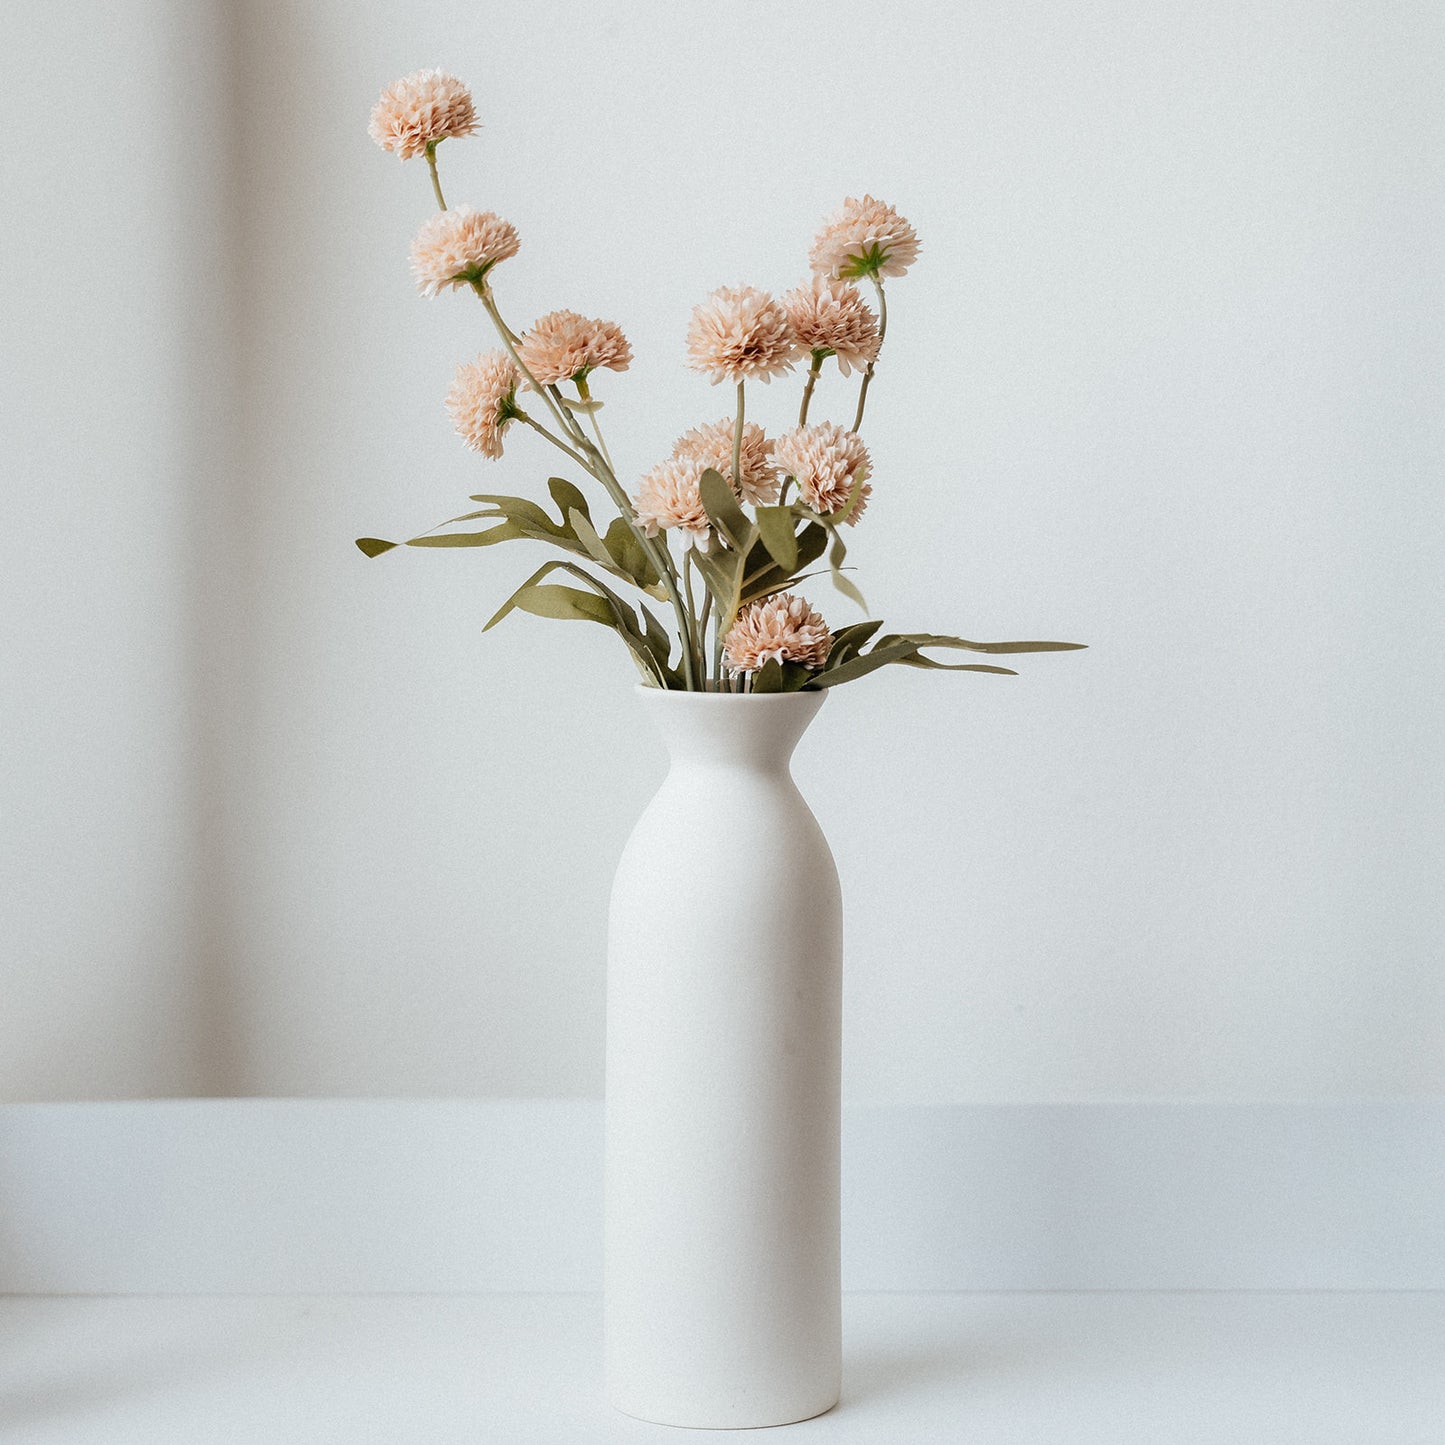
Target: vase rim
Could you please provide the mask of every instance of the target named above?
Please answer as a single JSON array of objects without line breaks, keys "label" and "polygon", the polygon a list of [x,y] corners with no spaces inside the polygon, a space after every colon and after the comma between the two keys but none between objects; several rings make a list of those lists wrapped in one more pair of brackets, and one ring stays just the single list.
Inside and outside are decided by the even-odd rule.
[{"label": "vase rim", "polygon": [[736,703],[743,702],[771,704],[802,699],[821,701],[826,700],[827,689],[772,693],[738,693],[677,689],[665,689],[642,683],[638,683],[633,686],[636,693],[651,696],[671,697],[720,703]]}]

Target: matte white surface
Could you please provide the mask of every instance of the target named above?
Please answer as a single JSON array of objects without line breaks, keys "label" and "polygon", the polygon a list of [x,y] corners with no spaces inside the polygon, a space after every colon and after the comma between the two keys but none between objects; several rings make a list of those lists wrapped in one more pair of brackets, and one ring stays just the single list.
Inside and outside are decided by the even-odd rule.
[{"label": "matte white surface", "polygon": [[[1445,174],[1445,8],[1316,0],[1163,5],[1154,0],[872,4],[872,0],[423,7],[397,0],[109,4],[5,5],[2,48],[12,75],[57,77],[58,92],[10,116],[3,262],[4,770],[12,803],[0,808],[0,1089],[10,1099],[178,1092],[599,1094],[602,1080],[603,918],[612,865],[663,761],[632,721],[631,664],[605,632],[521,617],[481,637],[494,605],[541,560],[535,549],[359,556],[354,535],[408,536],[464,509],[471,491],[539,490],[553,460],[531,436],[490,467],[457,443],[440,404],[455,365],[488,343],[474,300],[415,297],[405,248],[432,205],[425,170],[380,154],[364,134],[380,86],[418,65],[447,64],[475,87],[485,132],[443,150],[447,194],[509,216],[523,240],[495,283],[516,325],[558,305],[618,319],[637,349],[632,371],[599,382],[613,455],[634,476],[729,399],[682,368],[687,310],[716,284],[793,285],[818,218],[848,192],[885,195],[918,225],[924,255],[893,291],[888,352],[868,402],[875,496],[849,550],[868,601],[896,627],[1086,640],[1089,653],[1023,659],[1020,679],[892,673],[841,690],[803,748],[796,769],[835,849],[847,895],[846,1086],[852,1098],[892,1102],[1193,1096],[1308,1098],[1445,1092],[1441,638]],[[797,383],[755,388],[749,410],[775,431],[797,410]],[[829,375],[815,409],[845,419],[850,389]],[[832,621],[852,612],[825,584],[815,595]]]},{"label": "matte white surface", "polygon": [[734,1428],[782,1425],[819,1414],[838,1398],[840,1361],[840,1169],[842,912],[837,873],[826,840],[788,770],[793,749],[828,700],[826,693],[757,695],[673,693],[638,687],[636,705],[669,748],[669,772],[632,832],[619,863],[609,906],[604,1189],[604,1277],[607,1392],[614,1405],[637,1418],[679,1426]]},{"label": "matte white surface", "polygon": [[[1036,1445],[1049,1441],[1088,1445],[1438,1445],[1445,1408],[1445,1295],[1213,1295],[906,1295],[845,1297],[845,1388],[838,1408],[777,1438],[844,1445]],[[0,1434],[8,1445],[228,1445],[241,1441],[280,1445],[457,1445],[496,1441],[519,1445],[613,1445],[698,1439],[620,1416],[601,1401],[600,1300],[592,1296],[120,1300],[0,1299]]]},{"label": "matte white surface", "polygon": [[[256,1101],[11,1106],[0,1110],[0,1290],[47,1293],[558,1290],[597,1289],[602,1283],[602,1107],[595,1101]],[[855,1289],[1445,1288],[1445,1103],[1266,1106],[1182,1104],[850,1108],[844,1111],[843,1250],[845,1286]]]},{"label": "matte white surface", "polygon": [[0,570],[0,1099],[215,1092],[218,1018],[208,947],[215,845],[208,663],[201,641],[227,545],[205,519],[231,453],[222,416],[235,397],[224,314],[229,239],[215,200],[226,187],[227,152],[217,115],[230,103],[214,7],[138,0],[124,5],[5,4],[0,10],[0,52],[13,72],[56,77],[59,112],[42,102],[14,114],[0,169],[6,216],[0,235],[0,522],[7,558]]}]

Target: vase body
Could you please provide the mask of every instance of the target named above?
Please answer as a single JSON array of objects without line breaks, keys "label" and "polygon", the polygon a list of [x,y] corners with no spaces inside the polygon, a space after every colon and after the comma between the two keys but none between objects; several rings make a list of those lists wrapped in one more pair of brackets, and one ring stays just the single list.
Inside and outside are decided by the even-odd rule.
[{"label": "vase body", "polygon": [[692,1427],[737,1428],[783,1424],[817,1415],[835,1404],[840,1389],[839,1139],[841,1011],[841,907],[836,869],[822,832],[791,778],[788,759],[826,694],[704,694],[637,689],[669,749],[671,769],[623,849],[612,894],[608,938],[606,1089],[605,1325],[607,1393],[616,1408],[642,1419]]}]

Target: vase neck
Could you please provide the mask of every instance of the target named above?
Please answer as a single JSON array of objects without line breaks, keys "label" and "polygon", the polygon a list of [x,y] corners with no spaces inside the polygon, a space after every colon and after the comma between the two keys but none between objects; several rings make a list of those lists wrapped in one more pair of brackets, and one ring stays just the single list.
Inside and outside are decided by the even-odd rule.
[{"label": "vase neck", "polygon": [[825,692],[756,695],[697,693],[638,687],[637,692],[666,745],[673,766],[705,766],[786,772],[797,743],[825,700]]}]

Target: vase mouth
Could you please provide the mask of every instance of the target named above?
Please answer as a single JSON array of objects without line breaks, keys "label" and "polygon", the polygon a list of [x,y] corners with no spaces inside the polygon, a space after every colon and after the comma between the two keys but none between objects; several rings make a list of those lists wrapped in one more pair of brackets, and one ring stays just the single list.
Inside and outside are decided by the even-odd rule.
[{"label": "vase mouth", "polygon": [[799,700],[820,702],[826,698],[826,689],[771,693],[739,693],[676,689],[665,689],[638,682],[634,687],[636,694],[718,703],[752,703],[770,705]]},{"label": "vase mouth", "polygon": [[674,763],[683,762],[785,770],[795,746],[827,699],[826,691],[750,694],[666,690],[641,684],[636,687],[640,706],[656,725]]}]

